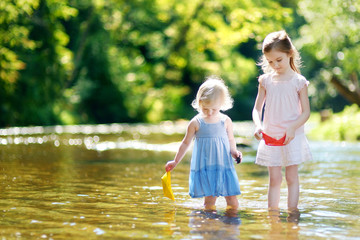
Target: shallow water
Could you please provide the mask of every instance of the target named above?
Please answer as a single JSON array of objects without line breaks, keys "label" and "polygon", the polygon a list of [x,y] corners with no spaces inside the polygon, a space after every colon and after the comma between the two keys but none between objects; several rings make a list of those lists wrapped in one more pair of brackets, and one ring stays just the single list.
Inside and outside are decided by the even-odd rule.
[{"label": "shallow water", "polygon": [[183,136],[186,124],[181,122],[156,125],[97,125],[38,128],[16,128],[0,130],[0,238],[6,239],[225,239],[359,239],[360,235],[359,215],[360,143],[310,142],[314,160],[303,164],[300,168],[301,193],[299,208],[301,214],[297,222],[287,215],[286,208],[286,183],[282,185],[280,208],[280,215],[269,215],[267,208],[267,169],[254,164],[256,143],[249,140],[252,131],[250,123],[236,123],[235,132],[238,143],[244,142],[251,147],[240,147],[244,154],[244,162],[236,166],[242,192],[239,197],[240,207],[236,213],[227,212],[224,198],[218,198],[216,212],[203,212],[202,207],[202,199],[191,199],[188,195],[188,187],[189,153],[172,174],[172,184],[176,202],[163,197],[160,177],[164,174],[163,165],[172,158]]}]

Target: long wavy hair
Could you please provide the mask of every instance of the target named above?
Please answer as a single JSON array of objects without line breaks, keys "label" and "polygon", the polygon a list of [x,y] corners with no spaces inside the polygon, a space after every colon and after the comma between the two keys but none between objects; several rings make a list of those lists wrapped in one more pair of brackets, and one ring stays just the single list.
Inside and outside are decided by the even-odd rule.
[{"label": "long wavy hair", "polygon": [[262,52],[263,54],[258,64],[262,69],[264,73],[269,73],[273,72],[273,70],[270,66],[264,54],[270,52],[271,50],[275,50],[283,52],[289,55],[290,57],[290,66],[295,72],[300,73],[301,62],[301,58],[298,51],[296,49],[292,43],[290,38],[287,33],[283,30],[279,31],[268,34],[264,40],[262,46]]}]

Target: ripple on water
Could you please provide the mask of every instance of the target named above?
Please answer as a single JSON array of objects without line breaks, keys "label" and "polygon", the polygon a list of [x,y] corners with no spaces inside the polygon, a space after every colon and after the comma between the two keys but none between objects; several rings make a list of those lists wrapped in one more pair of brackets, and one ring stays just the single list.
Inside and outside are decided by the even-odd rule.
[{"label": "ripple on water", "polygon": [[93,232],[97,235],[101,235],[105,234],[105,231],[99,228],[96,228]]},{"label": "ripple on water", "polygon": [[[267,210],[267,169],[254,165],[255,153],[245,153],[245,163],[237,166],[242,194],[239,198],[241,225],[230,226],[221,221],[227,204],[223,197],[218,199],[217,206],[220,221],[190,214],[203,208],[203,199],[191,199],[188,194],[188,178],[189,164],[188,160],[179,165],[174,172],[172,185],[176,200],[172,201],[163,196],[160,178],[163,173],[163,165],[173,153],[159,154],[159,151],[176,151],[180,140],[175,137],[164,136],[161,145],[149,138],[143,139],[143,134],[162,133],[164,125],[153,129],[145,127],[139,132],[132,125],[130,137],[120,135],[129,130],[124,126],[114,125],[110,127],[102,125],[91,127],[57,127],[55,133],[50,133],[45,129],[29,132],[18,129],[5,133],[13,135],[1,136],[0,142],[1,158],[0,179],[3,186],[0,199],[0,235],[7,239],[22,238],[27,239],[54,238],[90,239],[96,237],[111,239],[133,238],[142,239],[210,239],[215,236],[224,239],[237,239],[241,238],[248,239],[281,239],[291,235],[295,239],[356,239],[360,234],[358,218],[359,212],[359,194],[360,144],[310,142],[315,160],[302,164],[299,173],[301,184],[300,210],[301,214],[299,226],[286,222],[287,190],[285,180],[282,185],[280,202],[281,213],[279,222],[269,223]],[[145,150],[152,153],[144,157]],[[111,132],[117,133],[111,136]],[[54,144],[60,147],[54,148]]]},{"label": "ripple on water", "polygon": [[316,211],[312,211],[309,213],[317,216],[325,217],[342,218],[348,218],[349,216],[347,215],[335,212],[319,210],[314,210]]}]

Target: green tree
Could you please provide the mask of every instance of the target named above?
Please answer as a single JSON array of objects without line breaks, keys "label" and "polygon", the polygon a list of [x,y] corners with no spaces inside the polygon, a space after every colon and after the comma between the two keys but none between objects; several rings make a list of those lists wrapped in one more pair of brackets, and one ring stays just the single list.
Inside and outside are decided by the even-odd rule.
[{"label": "green tree", "polygon": [[360,104],[360,94],[359,79],[360,67],[359,63],[360,49],[360,2],[356,0],[299,0],[299,12],[305,19],[307,23],[299,29],[301,37],[296,44],[301,47],[301,52],[307,55],[305,63],[309,70],[315,85],[310,89],[315,108],[327,107],[331,107],[336,110],[340,110],[338,105],[328,103],[339,94],[352,103]]},{"label": "green tree", "polygon": [[38,1],[28,1],[21,5],[19,1],[4,0],[0,4],[0,67],[0,115],[2,116],[0,119],[0,125],[4,126],[11,123],[13,114],[12,103],[10,99],[14,93],[15,85],[20,76],[19,71],[25,68],[25,63],[19,57],[17,53],[19,50],[34,49],[36,43],[28,38],[29,31],[23,23],[23,16],[31,15],[33,13],[33,9],[38,5]]},{"label": "green tree", "polygon": [[[257,42],[262,40],[265,35],[271,31],[277,30],[291,21],[291,10],[283,8],[274,1],[252,1],[238,0],[234,1],[216,0],[212,1],[200,0],[185,1],[163,0],[155,1],[147,0],[137,1],[106,1],[112,8],[106,7],[109,13],[103,15],[105,24],[111,32],[116,46],[110,49],[110,56],[113,63],[113,81],[126,96],[125,105],[130,116],[141,121],[158,121],[164,119],[188,118],[194,114],[189,104],[194,97],[195,92],[206,75],[216,74],[222,76],[229,85],[236,100],[242,104],[242,108],[248,113],[253,103],[249,95],[256,86],[256,82],[252,83],[247,90],[246,86],[257,74],[254,56],[258,50]],[[246,43],[250,50],[242,47]],[[238,107],[232,114],[240,111]],[[238,114],[238,119],[245,115]]]},{"label": "green tree", "polygon": [[76,10],[66,5],[66,1],[49,0],[11,1],[6,0],[1,2],[2,16],[0,22],[2,27],[0,32],[1,54],[1,67],[0,74],[3,94],[6,98],[1,100],[1,109],[4,114],[1,119],[1,125],[23,125],[40,124],[45,125],[58,123],[54,109],[58,99],[61,94],[68,71],[72,66],[71,53],[66,47],[68,40],[68,36],[64,33],[63,28],[62,21],[76,14]]},{"label": "green tree", "polygon": [[1,29],[0,34],[0,100],[1,126],[18,125],[70,123],[102,123],[132,121],[155,122],[167,119],[190,118],[195,112],[189,105],[205,76],[215,74],[220,75],[229,85],[237,104],[231,113],[236,120],[249,118],[256,91],[258,70],[255,65],[259,52],[259,44],[266,34],[290,24],[292,20],[292,11],[273,0],[230,0],[184,0],[180,1],[170,0],[98,0],[94,1],[74,0],[6,0],[0,2],[0,9],[5,13],[0,16]]},{"label": "green tree", "polygon": [[122,122],[131,121],[123,104],[124,98],[121,92],[113,82],[111,72],[111,68],[114,63],[109,59],[110,48],[115,46],[111,36],[111,31],[105,28],[107,23],[104,19],[107,13],[106,7],[112,9],[111,5],[106,6],[105,1],[99,1],[95,2],[89,1],[80,1],[74,0],[69,3],[78,10],[79,14],[75,17],[64,23],[67,32],[70,37],[70,41],[68,46],[72,51],[74,55],[74,67],[66,84],[65,96],[68,101],[62,109],[62,113],[68,113],[71,117],[70,122],[85,123],[101,123]]}]

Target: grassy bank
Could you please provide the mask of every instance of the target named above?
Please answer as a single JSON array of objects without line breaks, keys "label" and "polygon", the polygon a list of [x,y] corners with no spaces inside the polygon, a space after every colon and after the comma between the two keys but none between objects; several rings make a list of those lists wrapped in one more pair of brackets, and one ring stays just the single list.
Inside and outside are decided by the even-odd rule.
[{"label": "grassy bank", "polygon": [[307,134],[308,138],[314,140],[320,140],[343,141],[360,141],[360,108],[355,104],[345,108],[342,112],[334,114],[329,113],[326,120],[322,119],[322,114],[318,113],[312,113],[309,120],[309,124],[311,128]]}]

